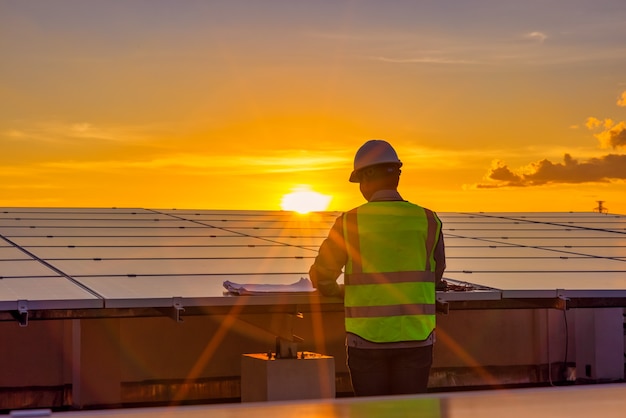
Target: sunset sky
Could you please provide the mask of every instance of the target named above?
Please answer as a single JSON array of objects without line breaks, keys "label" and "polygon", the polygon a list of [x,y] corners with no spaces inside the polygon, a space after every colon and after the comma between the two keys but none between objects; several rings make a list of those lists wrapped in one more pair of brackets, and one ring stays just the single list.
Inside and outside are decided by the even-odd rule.
[{"label": "sunset sky", "polygon": [[294,190],[310,190],[331,197],[329,210],[346,210],[364,202],[356,185],[348,182],[355,150],[368,139],[379,138],[392,142],[404,164],[399,192],[407,199],[437,211],[592,211],[601,199],[610,212],[626,214],[626,2],[622,0],[363,0],[183,0],[0,0],[0,206],[57,207],[129,207],[199,209],[280,209],[281,198]]}]

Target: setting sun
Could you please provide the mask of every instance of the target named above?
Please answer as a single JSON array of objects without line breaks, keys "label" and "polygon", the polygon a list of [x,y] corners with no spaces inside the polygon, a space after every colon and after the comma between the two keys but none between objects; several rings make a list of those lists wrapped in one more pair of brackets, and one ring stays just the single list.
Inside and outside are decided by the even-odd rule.
[{"label": "setting sun", "polygon": [[294,211],[302,214],[317,211],[323,211],[327,209],[332,197],[311,190],[310,186],[300,186],[293,189],[294,192],[284,195],[281,201],[281,209],[288,211]]}]

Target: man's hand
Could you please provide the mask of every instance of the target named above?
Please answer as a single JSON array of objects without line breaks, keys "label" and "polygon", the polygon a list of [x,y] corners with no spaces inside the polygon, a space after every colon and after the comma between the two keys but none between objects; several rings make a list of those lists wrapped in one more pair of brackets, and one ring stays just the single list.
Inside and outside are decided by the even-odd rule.
[{"label": "man's hand", "polygon": [[337,297],[344,298],[344,287],[342,284],[341,286],[334,281],[319,281],[317,284],[317,288],[322,295],[330,297]]}]

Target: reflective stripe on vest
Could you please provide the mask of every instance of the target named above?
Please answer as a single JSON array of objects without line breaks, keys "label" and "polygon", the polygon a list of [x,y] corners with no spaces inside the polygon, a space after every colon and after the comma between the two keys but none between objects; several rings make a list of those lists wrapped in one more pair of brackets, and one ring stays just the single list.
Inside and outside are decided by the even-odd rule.
[{"label": "reflective stripe on vest", "polygon": [[399,272],[371,273],[350,273],[350,284],[354,285],[373,284],[398,283],[413,282],[434,282],[434,273],[430,271],[401,271]]},{"label": "reflective stripe on vest", "polygon": [[411,315],[435,315],[435,305],[431,304],[403,304],[401,305],[371,306],[354,307],[345,307],[346,311],[349,317],[362,317],[366,318],[388,316]]},{"label": "reflective stripe on vest", "polygon": [[346,330],[374,342],[419,341],[427,339],[435,325],[435,269],[434,250],[441,231],[441,224],[434,213],[411,203],[402,201],[386,201],[382,202],[370,202],[344,214],[344,234],[348,255],[345,274],[345,298]]}]

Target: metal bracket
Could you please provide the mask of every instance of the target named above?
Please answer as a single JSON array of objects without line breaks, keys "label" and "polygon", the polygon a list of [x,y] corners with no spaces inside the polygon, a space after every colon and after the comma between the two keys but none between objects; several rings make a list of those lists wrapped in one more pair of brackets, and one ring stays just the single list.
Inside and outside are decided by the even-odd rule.
[{"label": "metal bracket", "polygon": [[183,306],[183,297],[172,297],[172,304],[171,308],[167,307],[163,307],[155,308],[159,311],[164,315],[174,320],[178,323],[185,322],[181,315],[185,312],[185,308]]},{"label": "metal bracket", "polygon": [[556,309],[565,311],[569,309],[568,304],[569,300],[571,299],[565,296],[559,291],[557,293],[557,297],[556,301],[555,306]]},{"label": "metal bracket", "polygon": [[178,324],[184,322],[182,315],[185,311],[185,310],[182,303],[182,297],[174,297],[173,300],[173,307],[175,311],[174,314],[174,318]]},{"label": "metal bracket", "polygon": [[28,300],[17,300],[17,311],[12,311],[11,313],[14,318],[18,323],[20,327],[28,327]]}]

